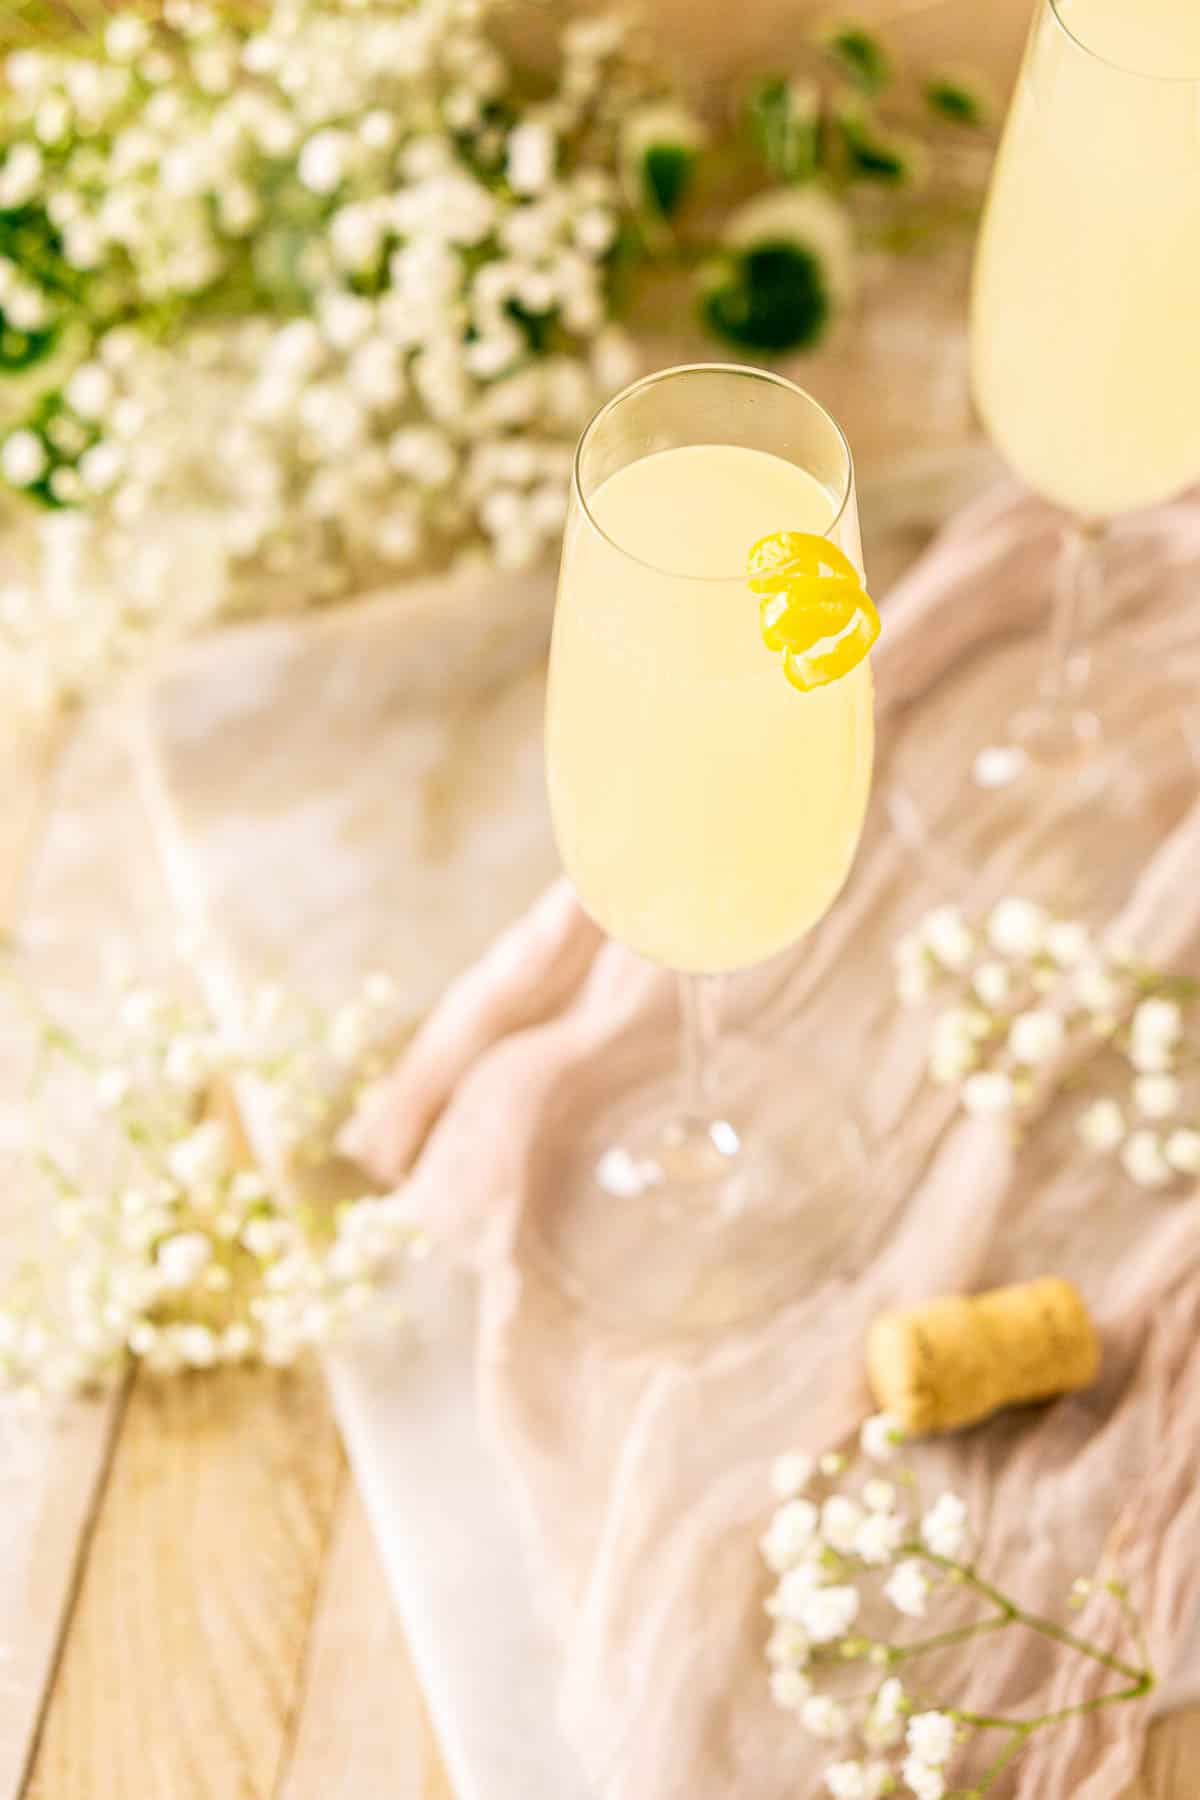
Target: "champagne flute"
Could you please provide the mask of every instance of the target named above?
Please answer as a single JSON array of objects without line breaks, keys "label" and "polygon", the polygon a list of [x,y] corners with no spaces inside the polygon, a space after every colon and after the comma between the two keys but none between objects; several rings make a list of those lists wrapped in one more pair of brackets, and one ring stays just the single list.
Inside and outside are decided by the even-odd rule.
[{"label": "champagne flute", "polygon": [[[964,746],[972,778],[993,795],[979,806],[1002,808],[1007,833],[1019,833],[1039,808],[1045,820],[1096,799],[1121,774],[1131,804],[1138,797],[1132,759],[1109,754],[1101,719],[1088,703],[1086,634],[1102,592],[1106,527],[1117,517],[1171,499],[1200,476],[1200,6],[1183,0],[1039,0],[994,170],[976,254],[971,309],[971,381],[979,410],[996,446],[1032,489],[1064,510],[1064,531],[1047,642],[1029,697],[995,738]],[[937,853],[936,830],[922,804],[931,769],[901,751],[892,813],[903,831]],[[944,740],[925,753],[945,757]]]},{"label": "champagne flute", "polygon": [[746,562],[754,542],[781,529],[817,534],[862,569],[851,452],[836,422],[798,386],[755,368],[704,365],[665,370],[623,391],[592,420],[578,446],[556,608],[546,718],[547,776],[554,826],[563,861],[584,906],[616,940],[678,974],[684,1079],[645,1079],[635,1048],[622,1089],[573,1141],[567,1165],[557,1170],[540,1232],[557,1281],[578,1298],[636,1328],[710,1328],[795,1290],[802,1273],[805,1212],[825,1247],[854,1217],[863,1161],[858,1129],[784,1045],[753,1047],[717,1034],[714,978],[764,962],[795,943],[826,914],[848,874],[862,827],[873,767],[873,689],[867,658],[827,684],[798,692],[764,641]]}]

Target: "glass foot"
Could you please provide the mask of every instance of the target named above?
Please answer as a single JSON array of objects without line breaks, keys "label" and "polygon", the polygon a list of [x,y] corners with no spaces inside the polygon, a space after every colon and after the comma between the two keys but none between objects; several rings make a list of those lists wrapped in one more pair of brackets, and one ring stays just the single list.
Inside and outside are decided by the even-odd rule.
[{"label": "glass foot", "polygon": [[1183,698],[1164,661],[1136,653],[1136,627],[1124,620],[1113,627],[1106,655],[1095,662],[1087,696],[1054,710],[1021,703],[1037,681],[1041,642],[1031,633],[951,671],[921,705],[898,719],[885,745],[887,805],[893,829],[946,898],[980,901],[1004,892],[1024,892],[1062,913],[1103,924],[1120,909],[1138,873],[1196,796],[1195,766],[1186,746]]},{"label": "glass foot", "polygon": [[814,1078],[813,1053],[735,1038],[723,1042],[707,1075],[720,1104],[706,1120],[680,1118],[678,1077],[665,1073],[635,1082],[598,1110],[555,1121],[545,1136],[558,1147],[542,1175],[533,1249],[544,1273],[578,1308],[620,1332],[648,1338],[697,1335],[768,1315],[854,1262],[862,1233],[868,1168],[862,1131],[842,1098]]}]

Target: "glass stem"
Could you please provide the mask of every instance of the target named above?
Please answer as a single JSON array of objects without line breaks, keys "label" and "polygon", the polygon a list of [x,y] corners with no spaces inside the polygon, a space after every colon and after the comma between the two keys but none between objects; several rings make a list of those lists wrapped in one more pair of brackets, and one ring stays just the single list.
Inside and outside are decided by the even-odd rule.
[{"label": "glass stem", "polygon": [[1102,569],[1103,523],[1074,519],[1067,525],[1056,570],[1050,632],[1039,685],[1040,709],[1046,725],[1052,732],[1058,727],[1070,732],[1069,715],[1085,684],[1087,668],[1084,634],[1094,621]]},{"label": "glass stem", "polygon": [[711,1118],[711,1099],[709,1087],[709,1072],[718,1029],[715,978],[703,975],[679,974],[678,979],[680,1019],[682,1083],[682,1124],[706,1130]]}]

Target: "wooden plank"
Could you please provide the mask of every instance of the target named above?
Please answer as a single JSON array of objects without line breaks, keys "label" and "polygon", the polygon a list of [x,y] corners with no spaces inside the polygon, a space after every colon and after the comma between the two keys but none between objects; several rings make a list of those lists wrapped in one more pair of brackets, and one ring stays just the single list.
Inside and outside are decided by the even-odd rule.
[{"label": "wooden plank", "polygon": [[0,1703],[0,1797],[13,1800],[21,1793],[95,1504],[120,1410],[116,1398],[100,1402],[80,1402],[66,1407],[53,1420],[7,1410],[0,1415],[0,1464],[4,1472],[4,1502],[0,1523]]},{"label": "wooden plank", "polygon": [[343,1492],[311,1638],[294,1744],[277,1800],[416,1800],[453,1799],[362,1504],[351,1481]]},{"label": "wooden plank", "polygon": [[1141,1776],[1122,1800],[1194,1800],[1200,1781],[1200,1706],[1193,1706],[1168,1716],[1156,1723],[1151,1732],[1146,1759]]},{"label": "wooden plank", "polygon": [[[0,1739],[0,1800],[14,1800],[22,1789],[120,1409],[117,1395],[102,1400],[64,1405],[50,1413],[30,1414],[0,1400],[0,1466],[4,1473],[4,1503],[0,1517]],[[0,933],[19,927],[27,912],[53,907],[62,896],[62,860],[47,839],[46,823],[69,737],[69,722],[57,717],[37,724],[9,693],[0,707],[0,766],[4,796],[0,805]],[[28,1251],[39,1223],[26,1190],[21,1154],[7,1145],[0,1153],[1,1279]],[[0,1032],[0,1085],[11,1094],[10,1082],[21,1081],[22,1056],[11,1029]],[[67,767],[67,788],[80,786]]]},{"label": "wooden plank", "polygon": [[193,1377],[139,1378],[133,1386],[98,1515],[73,1617],[36,1752],[26,1800],[265,1800],[275,1792],[289,1737],[321,1568],[345,1466],[321,1377],[313,1364],[291,1371],[225,1370]]}]

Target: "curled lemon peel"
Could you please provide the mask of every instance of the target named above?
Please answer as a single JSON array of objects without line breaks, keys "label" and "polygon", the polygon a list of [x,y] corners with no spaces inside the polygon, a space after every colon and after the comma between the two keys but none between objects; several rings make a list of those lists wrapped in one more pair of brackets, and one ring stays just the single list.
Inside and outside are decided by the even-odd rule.
[{"label": "curled lemon peel", "polygon": [[759,598],[762,636],[768,649],[780,654],[786,678],[804,692],[837,680],[863,661],[880,634],[880,617],[852,562],[837,546],[818,534],[782,530],[764,537],[753,546],[748,557],[748,585]]}]

